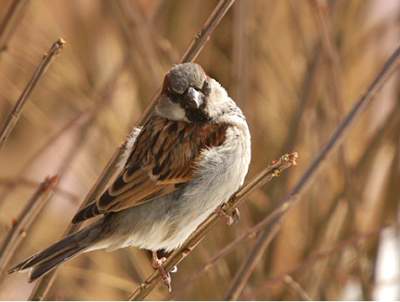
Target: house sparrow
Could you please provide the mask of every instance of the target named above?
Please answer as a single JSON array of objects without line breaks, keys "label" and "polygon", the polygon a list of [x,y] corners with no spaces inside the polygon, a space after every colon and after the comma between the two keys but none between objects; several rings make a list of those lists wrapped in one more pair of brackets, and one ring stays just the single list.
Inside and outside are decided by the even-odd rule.
[{"label": "house sparrow", "polygon": [[250,161],[250,135],[245,117],[238,107],[219,83],[205,74],[199,64],[185,63],[174,66],[165,76],[162,90],[151,116],[141,129],[133,131],[131,138],[132,149],[119,175],[111,185],[99,198],[77,213],[73,219],[73,224],[101,215],[100,219],[20,263],[9,271],[14,272],[32,268],[30,275],[30,281],[37,279],[63,262],[85,252],[102,249],[111,250],[132,246],[152,251],[154,266],[159,269],[167,283],[170,281],[168,272],[163,271],[162,263],[164,259],[158,259],[157,250],[169,252],[181,246],[196,228],[214,211],[227,200],[243,183]]}]

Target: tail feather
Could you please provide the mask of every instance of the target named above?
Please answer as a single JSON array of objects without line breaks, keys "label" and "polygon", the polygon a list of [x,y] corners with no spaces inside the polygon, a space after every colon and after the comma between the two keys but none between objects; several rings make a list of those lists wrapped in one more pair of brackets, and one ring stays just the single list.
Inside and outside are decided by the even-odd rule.
[{"label": "tail feather", "polygon": [[[12,273],[18,271],[22,271],[28,269],[33,268],[30,275],[30,281],[33,281],[53,269],[61,263],[72,258],[82,252],[94,243],[97,237],[90,233],[96,229],[92,228],[88,228],[82,230],[63,239],[44,250],[32,256],[18,264],[9,270],[8,273]],[[87,235],[91,234],[90,237]]]},{"label": "tail feather", "polygon": [[71,235],[52,245],[46,249],[28,258],[20,263],[9,270],[9,273],[11,273],[24,270],[34,266],[50,257],[50,256],[54,256],[54,254],[58,254],[60,253],[65,249],[69,248],[74,241],[72,237],[75,235]]},{"label": "tail feather", "polygon": [[30,274],[29,278],[29,282],[31,282],[54,269],[56,267],[63,262],[64,262],[79,254],[79,253],[84,248],[80,247],[73,247],[51,257],[42,262],[35,266]]}]

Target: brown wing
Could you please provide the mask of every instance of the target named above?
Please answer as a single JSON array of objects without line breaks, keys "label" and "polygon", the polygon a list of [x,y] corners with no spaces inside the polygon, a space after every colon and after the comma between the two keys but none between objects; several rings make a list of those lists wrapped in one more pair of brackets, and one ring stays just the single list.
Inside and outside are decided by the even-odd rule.
[{"label": "brown wing", "polygon": [[218,146],[223,143],[228,125],[212,124],[201,124],[173,121],[158,117],[152,117],[143,128],[135,142],[132,152],[125,168],[111,186],[99,199],[96,203],[89,206],[76,215],[75,222],[81,221],[102,213],[114,212],[135,206],[154,198],[174,192],[179,184],[183,184],[191,180],[194,176],[196,165],[200,158],[201,150],[214,146]]}]

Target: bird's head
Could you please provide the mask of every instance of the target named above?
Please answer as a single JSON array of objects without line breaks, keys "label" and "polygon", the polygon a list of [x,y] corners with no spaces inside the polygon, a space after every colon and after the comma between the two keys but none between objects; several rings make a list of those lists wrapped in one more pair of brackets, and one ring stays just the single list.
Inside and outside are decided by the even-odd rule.
[{"label": "bird's head", "polygon": [[173,120],[197,123],[201,123],[213,121],[221,115],[228,111],[233,106],[237,107],[228,96],[224,88],[216,81],[208,76],[200,65],[193,63],[182,63],[174,66],[165,76],[161,96],[156,108],[156,112],[162,116]]}]

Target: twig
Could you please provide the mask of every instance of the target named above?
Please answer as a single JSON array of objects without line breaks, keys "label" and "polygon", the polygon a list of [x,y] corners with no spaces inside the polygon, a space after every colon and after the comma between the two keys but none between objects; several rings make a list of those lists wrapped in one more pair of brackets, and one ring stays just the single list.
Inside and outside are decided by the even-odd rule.
[{"label": "twig", "polygon": [[[27,173],[29,170],[39,157],[43,155],[47,149],[51,147],[59,138],[79,123],[83,118],[88,116],[90,112],[83,111],[78,114],[55,133],[50,136],[45,143],[34,152],[26,161],[22,168],[18,171],[14,177],[15,181],[11,181],[7,183],[7,188],[0,193],[0,203],[5,200],[8,196],[16,187]],[[77,196],[72,196],[75,202],[77,200]],[[0,179],[0,183],[4,181]],[[27,184],[26,182],[23,184]]]},{"label": "twig", "polygon": [[386,137],[392,132],[397,133],[397,129],[399,129],[400,123],[400,106],[395,106],[392,111],[388,116],[383,124],[377,129],[373,135],[368,141],[366,149],[363,153],[362,157],[358,160],[355,166],[354,171],[354,178],[358,179],[359,176],[364,174],[369,167],[368,164],[378,151],[385,137]]},{"label": "twig", "polygon": [[259,259],[259,255],[263,254],[265,250],[276,234],[269,230],[275,228],[275,224],[279,226],[281,222],[281,218],[288,209],[299,200],[300,194],[304,192],[312,182],[315,176],[320,169],[324,161],[341,142],[353,124],[380,89],[387,81],[396,68],[400,55],[400,47],[398,47],[386,62],[383,67],[374,80],[369,86],[367,90],[354,105],[351,110],[335,130],[328,142],[321,149],[292,190],[279,204],[282,204],[273,213],[277,211],[283,213],[277,221],[267,229],[259,235],[255,246],[243,263],[247,263],[247,266],[242,265],[240,270],[236,274],[232,283],[225,296],[227,300],[233,300],[238,299],[248,280],[254,267],[254,263]]},{"label": "twig", "polygon": [[[328,75],[328,82],[330,87],[327,87],[331,95],[331,101],[334,105],[329,107],[337,110],[328,109],[328,114],[333,113],[333,119],[335,124],[339,123],[344,111],[343,107],[344,103],[343,91],[342,66],[339,49],[335,43],[335,39],[341,40],[340,33],[335,37],[332,26],[333,15],[335,11],[334,6],[329,6],[329,11],[317,0],[310,0],[311,9],[315,16],[316,21],[316,25],[320,33],[322,44],[322,49],[325,56]],[[356,192],[350,167],[346,158],[346,152],[345,145],[343,144],[339,146],[338,155],[338,170],[342,172],[344,183],[344,195],[348,205],[348,210],[343,221],[341,223],[341,233],[352,232],[353,224],[355,220],[355,210],[353,201],[361,198]],[[311,287],[316,290],[309,290],[312,295],[318,290],[325,281],[331,277],[329,270],[333,270],[335,267],[327,265],[321,272]],[[324,229],[323,227],[317,227],[318,231]],[[323,225],[327,222],[323,219],[322,223]],[[331,212],[328,216],[333,214],[335,212]],[[315,243],[319,242],[316,239]]]},{"label": "twig", "polygon": [[339,242],[328,248],[313,253],[309,256],[303,261],[287,271],[277,275],[269,278],[265,280],[258,291],[264,291],[275,284],[284,281],[285,276],[289,275],[293,275],[311,268],[311,266],[319,261],[328,257],[334,254],[338,254],[350,246],[356,246],[362,242],[380,235],[382,231],[388,227],[393,227],[397,228],[400,226],[397,224],[384,224],[384,225],[376,229],[369,232],[360,234],[354,235],[350,238],[345,239]]},{"label": "twig", "polygon": [[[220,0],[215,8],[209,17],[204,24],[202,28],[195,36],[188,47],[181,59],[181,63],[189,62],[193,62],[198,56],[213,32],[235,1],[236,0]],[[139,124],[143,124],[148,118],[155,105],[156,98],[154,98],[150,105],[146,109],[143,115]]]},{"label": "twig", "polygon": [[208,262],[204,264],[202,268],[195,273],[187,280],[174,291],[184,290],[188,289],[200,276],[211,269],[221,258],[225,257],[233,251],[238,245],[242,244],[246,240],[252,239],[268,225],[270,225],[281,213],[281,211],[275,211],[273,214],[269,215],[264,219],[255,225],[249,228],[241,234],[235,238],[235,240],[231,242],[223,248],[216,253]]},{"label": "twig", "polygon": [[[297,154],[298,153],[284,154],[279,160],[275,162],[265,169],[235,193],[226,204],[222,207],[224,211],[228,212],[231,211],[241,203],[250,192],[270,181],[275,177],[279,176],[282,171],[296,164]],[[164,266],[167,271],[171,270],[175,266],[180,263],[183,259],[187,257],[190,253],[205,236],[208,231],[215,225],[220,215],[215,212],[206,219],[190,237],[182,247],[172,253],[168,258]],[[161,279],[158,269],[153,274],[146,279],[132,294],[129,299],[132,300],[142,300],[147,296]],[[271,218],[273,222],[276,218],[275,215]]]},{"label": "twig", "polygon": [[[73,118],[57,131],[57,132],[50,136],[44,144],[30,156],[20,171],[18,171],[15,178],[22,179],[23,177],[40,156],[47,150],[62,136],[75,127],[75,126],[83,121],[82,128],[86,128],[86,125],[91,123],[91,119],[98,113],[100,107],[98,103],[102,103],[102,101],[98,102],[93,102],[95,103],[92,107],[87,109],[80,112]],[[120,64],[110,76],[109,80],[106,82],[105,87],[100,90],[106,91],[110,90],[109,86],[113,86],[117,76],[121,73],[125,65],[126,59]],[[18,182],[14,182],[9,184],[8,188],[0,194],[0,202],[6,198],[15,188]],[[107,94],[105,97],[103,92],[103,96],[99,95],[103,100],[107,100]],[[76,200],[76,195],[69,198]],[[61,192],[64,193],[69,193],[67,192]]]},{"label": "twig", "polygon": [[212,33],[233,4],[236,0],[220,0],[216,7],[203,26],[201,30],[194,38],[191,42],[187,50],[182,57],[181,62],[191,62],[195,60],[209,39]]},{"label": "twig", "polygon": [[337,108],[338,113],[341,114],[343,110],[342,111],[343,101],[343,94],[341,74],[342,72],[341,62],[338,51],[334,44],[334,37],[328,24],[321,6],[318,2],[318,0],[309,0],[315,14],[317,24],[316,25],[320,32],[321,37],[322,47],[328,62],[329,66],[328,70],[331,78],[329,82],[332,86],[333,94],[333,100]]},{"label": "twig", "polygon": [[61,50],[65,42],[61,37],[53,44],[47,53],[43,56],[42,60],[36,69],[31,79],[23,91],[12,110],[9,114],[3,128],[0,133],[0,151],[3,146],[17,122],[23,107],[37,84],[42,77],[47,68],[57,53],[58,54]]},{"label": "twig", "polygon": [[[182,59],[182,62],[188,62],[194,60],[202,49],[207,40],[219,22],[226,13],[230,6],[233,4],[234,0],[220,0],[220,1],[209,18],[204,25],[201,31],[196,35]],[[114,153],[94,185],[88,194],[84,201],[84,203],[103,192],[112,177],[118,169],[118,164],[121,160],[123,154],[126,150],[127,140],[125,140]],[[148,107],[147,107],[140,120],[137,124],[142,125],[147,119],[155,104],[159,92],[158,92]],[[130,131],[133,132],[134,128]]]},{"label": "twig", "polygon": [[[152,18],[146,17],[142,7],[137,1],[130,1],[130,12],[132,16],[135,20],[136,26],[141,27],[143,31],[149,36],[153,37],[151,43],[155,44],[155,49],[159,51],[161,54],[167,58],[167,62],[176,62],[179,58],[177,50],[167,38],[161,35],[161,33],[154,28],[155,19],[153,21]],[[157,10],[157,6],[161,6],[161,2],[157,4],[155,4],[155,8],[153,10],[153,14]]]},{"label": "twig", "polygon": [[[18,177],[10,178],[0,177],[0,186],[13,187],[13,188],[19,185],[21,185],[29,187],[36,187],[41,184],[36,181],[31,180],[23,177]],[[54,191],[56,192],[55,193],[59,194],[75,203],[79,200],[77,195],[74,193],[55,186]]]},{"label": "twig", "polygon": [[297,282],[289,275],[285,275],[284,280],[285,283],[290,286],[292,290],[299,294],[302,299],[303,300],[308,301],[312,301],[312,300],[305,290],[301,287],[301,285]]},{"label": "twig", "polygon": [[235,89],[234,94],[234,98],[236,102],[240,105],[246,99],[247,95],[248,86],[249,78],[248,73],[249,69],[248,66],[249,64],[248,47],[249,49],[247,25],[248,17],[249,3],[244,1],[239,1],[235,6],[233,10],[234,14],[233,19],[233,31],[234,35],[233,46],[233,62],[236,62],[233,66],[233,81]]},{"label": "twig", "polygon": [[313,95],[312,96],[313,87],[315,87],[318,73],[321,65],[321,56],[320,54],[321,46],[319,42],[313,49],[311,53],[310,58],[307,65],[306,72],[302,79],[304,79],[302,84],[297,108],[296,109],[288,127],[288,133],[287,137],[282,145],[282,148],[278,154],[282,154],[286,150],[292,150],[297,142],[300,131],[300,125],[308,109],[311,107]]},{"label": "twig", "polygon": [[[95,184],[88,193],[78,209],[78,211],[86,206],[90,202],[100,194],[101,194],[103,189],[107,184],[109,180],[114,174],[118,168],[118,164],[121,160],[122,156],[127,148],[128,141],[125,141],[116,151],[98,179]],[[40,279],[33,289],[30,295],[29,300],[41,301],[46,297],[55,280],[56,273],[57,269],[54,269],[46,275]],[[64,235],[72,234],[78,230],[81,224],[79,223],[77,224],[70,224],[66,230]]]},{"label": "twig", "polygon": [[269,216],[270,219],[261,221],[263,223],[259,223],[254,226],[250,227],[245,231],[241,234],[235,238],[235,240],[231,242],[223,248],[216,253],[208,262],[203,265],[201,269],[194,273],[182,284],[178,288],[174,290],[175,293],[180,290],[185,290],[191,287],[189,285],[193,285],[198,278],[203,274],[208,271],[222,258],[234,251],[237,246],[244,243],[244,241],[255,237],[256,234],[263,230],[265,226],[271,224],[271,219],[275,218],[273,216]]},{"label": "twig", "polygon": [[[126,56],[122,62],[115,69],[99,95],[100,99],[97,104],[89,114],[88,118],[83,126],[82,131],[78,140],[78,145],[74,147],[63,162],[59,172],[61,177],[67,170],[78,153],[77,153],[84,142],[86,142],[86,137],[97,115],[112,99],[111,94],[114,89],[118,79],[126,65],[127,59]],[[35,286],[31,293],[29,300],[43,300],[46,296],[55,280],[56,273],[57,269],[54,269],[41,279]],[[83,208],[101,193],[100,191],[90,191],[80,205],[79,210]],[[73,233],[77,231],[81,225],[81,223],[76,224],[70,224],[64,234],[65,236]]]},{"label": "twig", "polygon": [[[200,32],[196,35],[182,59],[182,62],[186,62],[193,61],[197,56],[220,21],[234,2],[234,0],[221,0],[208,19]],[[105,189],[113,175],[114,175],[118,169],[118,165],[120,162],[127,147],[128,142],[126,139],[115,152],[104,169],[94,185],[85,198],[80,208],[82,208],[89,202],[99,195]],[[36,286],[31,295],[30,300],[41,300],[45,297],[54,281],[54,274],[56,270],[54,270],[42,278]],[[141,125],[146,121],[157,99],[155,96],[143,115],[143,116],[138,124]],[[71,233],[75,231],[79,228],[79,224],[75,225],[71,225],[67,228],[67,233]]]},{"label": "twig", "polygon": [[[155,44],[152,40],[158,39],[154,35],[150,35],[147,27],[143,25],[143,20],[140,20],[141,16],[137,9],[130,9],[125,1],[115,1],[110,3],[113,10],[115,10],[116,16],[116,21],[119,23],[122,33],[127,45],[127,49],[129,49],[129,56],[131,60],[138,60],[137,56],[140,55],[140,61],[146,61],[146,73],[148,73],[149,79],[153,79],[153,81],[159,79],[163,72],[163,70],[161,62],[155,48]],[[139,52],[136,54],[132,54],[132,49],[133,49]],[[131,57],[136,55],[136,58]]]},{"label": "twig", "polygon": [[[242,263],[232,282],[230,287],[225,296],[224,300],[234,300],[238,297],[236,293],[241,293],[261,257],[262,257],[263,253],[257,253],[251,253]],[[269,244],[278,232],[280,227],[281,221],[280,219],[285,212],[287,208],[282,208],[280,212],[276,216],[270,223],[271,227],[263,231],[259,236],[254,246],[253,250],[257,251],[264,250]],[[241,275],[238,274],[240,271]]]},{"label": "twig", "polygon": [[35,220],[43,207],[50,198],[58,181],[57,175],[52,177],[47,177],[39,186],[30,199],[13,225],[2,244],[0,247],[0,279],[1,279],[12,257],[25,236],[26,232]]},{"label": "twig", "polygon": [[7,45],[16,27],[19,23],[18,20],[22,15],[25,7],[28,2],[27,0],[14,0],[10,5],[0,25],[0,54],[7,49]]},{"label": "twig", "polygon": [[[249,228],[237,237],[231,242],[216,253],[208,262],[204,264],[202,268],[195,273],[176,289],[175,290],[175,295],[177,291],[189,289],[192,284],[201,276],[212,268],[219,260],[235,250],[238,245],[243,243],[244,241],[254,237],[258,233],[267,225],[270,223],[271,219],[263,219],[262,221]],[[369,158],[373,157],[382,141],[386,137],[388,132],[394,132],[400,120],[398,112],[395,107],[390,114],[383,125],[380,127],[369,141],[369,147],[363,155],[357,162],[352,170],[352,175],[357,175],[361,173],[360,170],[366,166]],[[339,204],[336,202],[332,202],[333,206],[326,213],[335,213],[335,207]],[[344,195],[344,191],[342,191],[332,200],[340,200]],[[329,217],[323,217],[325,224]],[[310,251],[313,251],[311,247]],[[293,274],[291,270],[290,274]],[[357,176],[353,178],[357,178]]]}]

